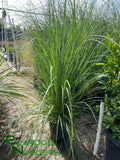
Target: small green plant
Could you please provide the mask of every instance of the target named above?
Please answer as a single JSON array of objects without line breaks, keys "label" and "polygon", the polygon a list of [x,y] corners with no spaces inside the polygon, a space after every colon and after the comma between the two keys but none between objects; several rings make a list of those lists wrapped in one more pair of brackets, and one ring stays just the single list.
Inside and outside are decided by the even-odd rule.
[{"label": "small green plant", "polygon": [[106,76],[106,78],[100,82],[103,86],[103,88],[105,92],[105,99],[104,97],[105,103],[105,108],[104,125],[105,127],[110,130],[114,138],[118,139],[120,142],[120,34],[115,30],[114,29],[115,36],[113,39],[109,36],[107,36],[107,44],[106,44],[109,48],[109,53],[106,57],[106,63],[99,63],[96,65],[103,65],[104,67],[104,72]]},{"label": "small green plant", "polygon": [[14,49],[12,45],[10,45],[8,49],[9,51],[9,57],[10,61],[13,61],[13,55]]}]

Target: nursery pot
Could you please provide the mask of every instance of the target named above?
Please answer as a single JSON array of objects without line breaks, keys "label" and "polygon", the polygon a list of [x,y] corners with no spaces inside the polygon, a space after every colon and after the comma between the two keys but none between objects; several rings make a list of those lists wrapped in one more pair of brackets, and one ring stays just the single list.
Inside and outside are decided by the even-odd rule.
[{"label": "nursery pot", "polygon": [[120,141],[117,140],[113,138],[109,130],[106,130],[106,147],[105,160],[120,160]]},{"label": "nursery pot", "polygon": [[[60,143],[64,144],[64,140],[65,138],[65,142],[66,140],[67,142],[68,134],[66,130],[64,126],[63,129],[63,134],[62,131],[60,123],[58,126],[58,134],[57,131],[57,123],[53,121],[50,121],[50,125],[51,137],[55,142],[59,144]],[[57,133],[57,138],[56,136]],[[64,133],[64,137],[63,136]]]}]

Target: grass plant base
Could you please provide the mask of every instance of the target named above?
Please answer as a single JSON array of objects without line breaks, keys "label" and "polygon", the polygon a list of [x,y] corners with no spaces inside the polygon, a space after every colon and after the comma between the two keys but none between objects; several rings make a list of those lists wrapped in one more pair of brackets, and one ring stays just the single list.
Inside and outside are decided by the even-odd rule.
[{"label": "grass plant base", "polygon": [[[58,130],[58,135],[57,132],[57,123],[52,121],[50,121],[50,127],[51,137],[55,142],[56,143],[59,145],[63,145],[63,147],[66,143],[67,145],[69,140],[68,137],[68,135],[66,130],[63,126],[63,134],[62,131],[60,124],[59,123]],[[57,133],[57,138],[56,136]],[[63,136],[64,134],[64,138]]]}]

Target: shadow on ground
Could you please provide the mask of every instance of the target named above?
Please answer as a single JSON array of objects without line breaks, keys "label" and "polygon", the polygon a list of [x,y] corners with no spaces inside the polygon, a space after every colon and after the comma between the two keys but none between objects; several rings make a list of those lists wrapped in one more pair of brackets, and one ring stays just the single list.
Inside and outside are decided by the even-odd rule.
[{"label": "shadow on ground", "polygon": [[12,149],[11,145],[6,143],[5,141],[4,143],[4,137],[5,135],[9,135],[9,129],[6,129],[6,128],[8,125],[8,120],[9,122],[8,118],[7,111],[6,105],[7,107],[7,102],[3,103],[0,103],[0,160],[11,160],[15,159],[13,160],[17,159],[16,154],[12,155],[11,153]]}]

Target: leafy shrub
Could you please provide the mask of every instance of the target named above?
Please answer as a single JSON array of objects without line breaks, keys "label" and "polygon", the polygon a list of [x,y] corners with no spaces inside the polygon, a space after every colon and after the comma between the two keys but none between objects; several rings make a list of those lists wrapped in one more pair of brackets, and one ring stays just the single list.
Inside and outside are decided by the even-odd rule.
[{"label": "leafy shrub", "polygon": [[105,92],[105,110],[104,123],[105,127],[111,131],[114,138],[118,138],[116,139],[120,140],[120,34],[115,30],[114,29],[115,36],[116,37],[112,38],[109,36],[107,36],[107,44],[106,44],[109,48],[109,53],[106,57],[106,63],[97,64],[99,65],[103,65],[104,67],[104,72],[106,75],[106,79],[105,79],[99,82],[103,85],[103,88]]}]

